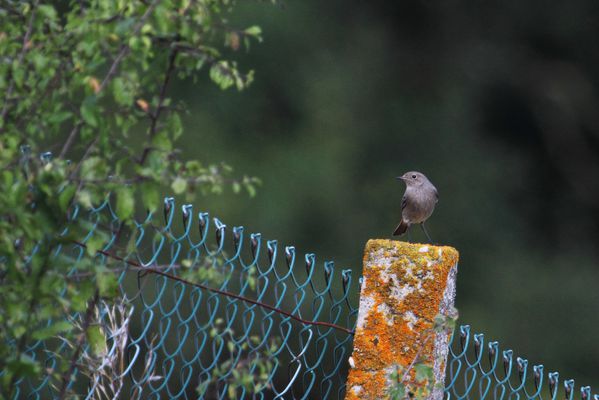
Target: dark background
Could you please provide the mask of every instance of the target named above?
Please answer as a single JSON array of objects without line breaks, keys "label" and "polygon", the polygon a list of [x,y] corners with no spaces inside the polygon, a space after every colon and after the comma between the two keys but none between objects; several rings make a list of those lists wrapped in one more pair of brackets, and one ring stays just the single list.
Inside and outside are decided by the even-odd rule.
[{"label": "dark background", "polygon": [[[256,82],[246,92],[223,92],[205,80],[198,85],[179,83],[175,90],[192,104],[182,145],[186,157],[211,162],[227,161],[238,173],[259,176],[263,182],[256,198],[229,195],[209,197],[199,207],[231,225],[242,225],[282,244],[295,244],[300,252],[317,252],[318,261],[333,259],[339,269],[349,267],[360,272],[363,246],[368,238],[388,238],[398,222],[403,186],[393,178],[409,169],[423,171],[439,189],[440,203],[427,227],[436,242],[455,246],[461,254],[457,301],[461,322],[530,361],[560,372],[560,378],[576,378],[577,385],[599,385],[599,256],[596,245],[599,235],[599,4],[596,0],[556,1],[527,1],[511,0],[479,2],[300,0],[273,7],[267,3],[242,2],[231,22],[244,27],[256,23],[263,28],[265,41],[246,52],[231,53],[246,68],[256,69]],[[414,238],[424,240],[418,230]]]}]

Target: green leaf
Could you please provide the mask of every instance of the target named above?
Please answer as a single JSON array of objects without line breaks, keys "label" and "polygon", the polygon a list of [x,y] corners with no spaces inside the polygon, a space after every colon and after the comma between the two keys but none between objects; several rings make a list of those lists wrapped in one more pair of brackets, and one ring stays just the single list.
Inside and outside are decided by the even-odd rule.
[{"label": "green leaf", "polygon": [[206,380],[204,381],[199,383],[196,389],[196,390],[201,397],[207,390],[210,383],[210,382]]},{"label": "green leaf", "polygon": [[173,113],[170,118],[169,123],[170,121],[170,129],[169,129],[173,136],[173,139],[176,140],[182,135],[183,131],[183,127],[181,119],[179,114],[177,113]]},{"label": "green leaf", "polygon": [[107,269],[105,266],[99,266],[96,270],[96,283],[99,291],[99,295],[104,298],[113,298],[117,297],[119,288],[118,280],[115,274]]},{"label": "green leaf", "polygon": [[391,389],[390,398],[392,400],[404,400],[406,397],[406,389],[403,383],[397,383],[397,385]]},{"label": "green leaf", "polygon": [[[255,25],[245,29],[244,32],[245,34],[253,37],[259,41],[260,42],[262,42],[262,29],[258,26]],[[249,47],[248,43],[246,43],[246,47]]]},{"label": "green leaf", "polygon": [[247,192],[251,199],[252,198],[256,196],[256,189],[254,185],[254,184],[251,183],[251,181],[244,181],[244,185]]},{"label": "green leaf", "polygon": [[53,20],[56,19],[57,15],[56,11],[52,5],[38,5],[38,10],[40,13],[42,15],[47,19]]},{"label": "green leaf", "polygon": [[12,66],[12,73],[13,79],[17,87],[21,88],[23,84],[25,77],[25,73],[26,69],[19,65],[18,61],[14,59]]},{"label": "green leaf", "polygon": [[175,193],[175,194],[179,194],[183,193],[186,189],[187,187],[187,182],[184,178],[180,177],[178,177],[172,182],[171,187]]},{"label": "green leaf", "polygon": [[48,338],[53,337],[62,332],[70,330],[73,326],[67,321],[59,321],[44,328],[33,331],[32,338],[36,340],[43,340]]},{"label": "green leaf", "polygon": [[93,127],[97,127],[98,123],[95,113],[96,104],[96,96],[88,96],[83,102],[80,109],[81,116],[85,122],[89,125]]},{"label": "green leaf", "polygon": [[21,378],[35,376],[41,372],[41,368],[38,362],[32,358],[22,353],[18,359],[14,359],[8,362],[7,369],[10,374],[17,377]]},{"label": "green leaf", "polygon": [[97,234],[92,236],[91,236],[87,242],[85,243],[86,247],[87,254],[92,257],[95,256],[96,252],[101,249],[105,244],[105,237],[102,236],[104,235]]},{"label": "green leaf", "polygon": [[102,179],[107,177],[105,175],[106,171],[106,164],[105,160],[98,156],[94,156],[86,159],[82,162],[81,169],[81,177],[87,180]]},{"label": "green leaf", "polygon": [[149,181],[141,184],[140,189],[142,198],[142,202],[145,208],[151,212],[155,211],[160,205],[160,194],[158,184]]},{"label": "green leaf", "polygon": [[47,118],[50,123],[54,123],[57,124],[62,122],[72,117],[73,113],[66,111],[61,111],[63,112],[55,112],[49,115]]},{"label": "green leaf", "polygon": [[123,79],[119,77],[115,77],[112,84],[113,90],[113,95],[116,102],[120,105],[126,106],[132,104],[134,99],[134,93],[129,84]]},{"label": "green leaf", "polygon": [[116,213],[119,219],[126,220],[130,218],[133,214],[135,205],[133,192],[131,188],[126,186],[123,186],[116,190]]},{"label": "green leaf", "polygon": [[414,368],[416,375],[415,377],[418,382],[431,381],[433,377],[433,369],[430,365],[422,363],[417,363],[414,367]]},{"label": "green leaf", "polygon": [[152,140],[152,143],[153,147],[159,150],[167,151],[171,151],[172,149],[172,144],[167,132],[166,131],[162,131],[158,133],[157,133]]},{"label": "green leaf", "polygon": [[[95,286],[93,280],[85,280],[78,284],[78,287],[70,287],[69,291],[71,302],[71,306],[74,311],[79,312],[83,312],[86,310],[88,301],[90,300],[93,295],[95,291]],[[91,266],[91,263],[86,263],[86,267],[87,265]],[[84,268],[83,271],[88,271],[88,269]]]},{"label": "green leaf", "polygon": [[86,208],[90,208],[93,206],[92,201],[92,197],[90,192],[86,190],[80,190],[76,195],[77,201]]},{"label": "green leaf", "polygon": [[66,210],[74,196],[76,189],[77,188],[73,185],[68,185],[68,186],[64,188],[62,192],[59,195],[58,199],[59,205],[62,211],[66,211]]},{"label": "green leaf", "polygon": [[106,338],[103,331],[99,325],[92,325],[88,327],[86,333],[86,337],[87,341],[90,346],[92,353],[97,356],[101,356],[106,354],[107,350]]},{"label": "green leaf", "polygon": [[210,70],[210,77],[220,88],[224,90],[232,86],[235,82],[234,73],[227,61],[223,61],[221,60],[213,65]]},{"label": "green leaf", "polygon": [[257,36],[261,34],[262,32],[261,28],[258,26],[255,25],[248,28],[246,28],[244,32],[249,35]]}]

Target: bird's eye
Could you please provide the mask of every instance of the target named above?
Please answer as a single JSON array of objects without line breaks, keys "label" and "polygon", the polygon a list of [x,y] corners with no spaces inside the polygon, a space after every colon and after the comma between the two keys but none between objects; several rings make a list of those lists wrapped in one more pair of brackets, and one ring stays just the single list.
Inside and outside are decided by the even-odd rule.
[{"label": "bird's eye", "polygon": [[413,177],[411,178],[416,179],[417,176],[415,174],[411,176]]}]

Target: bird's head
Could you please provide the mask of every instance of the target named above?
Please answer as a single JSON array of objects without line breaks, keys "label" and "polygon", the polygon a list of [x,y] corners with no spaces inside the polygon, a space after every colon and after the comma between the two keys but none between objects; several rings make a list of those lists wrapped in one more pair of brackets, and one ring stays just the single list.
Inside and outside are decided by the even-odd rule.
[{"label": "bird's head", "polygon": [[419,172],[415,171],[410,171],[400,176],[396,177],[396,179],[404,181],[408,187],[411,186],[421,186],[425,183],[429,181],[428,180],[425,175]]}]

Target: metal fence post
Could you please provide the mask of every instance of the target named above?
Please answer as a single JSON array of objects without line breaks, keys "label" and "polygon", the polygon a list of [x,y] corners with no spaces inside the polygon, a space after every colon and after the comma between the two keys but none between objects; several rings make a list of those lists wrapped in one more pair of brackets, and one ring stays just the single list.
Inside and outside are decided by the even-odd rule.
[{"label": "metal fence post", "polygon": [[[425,398],[436,400],[443,399],[445,369],[450,337],[448,331],[434,331],[435,317],[439,314],[445,315],[453,310],[458,257],[458,251],[451,247],[416,244],[387,240],[369,240],[364,251],[363,276],[357,326],[354,338],[354,347],[350,362],[350,370],[348,378],[346,400],[361,399],[386,399],[390,397],[389,390],[403,378],[407,391],[425,390],[422,378],[416,379],[415,364],[422,363],[432,368],[432,381],[426,385],[433,390]],[[400,370],[397,381],[391,379],[392,372]]]}]

